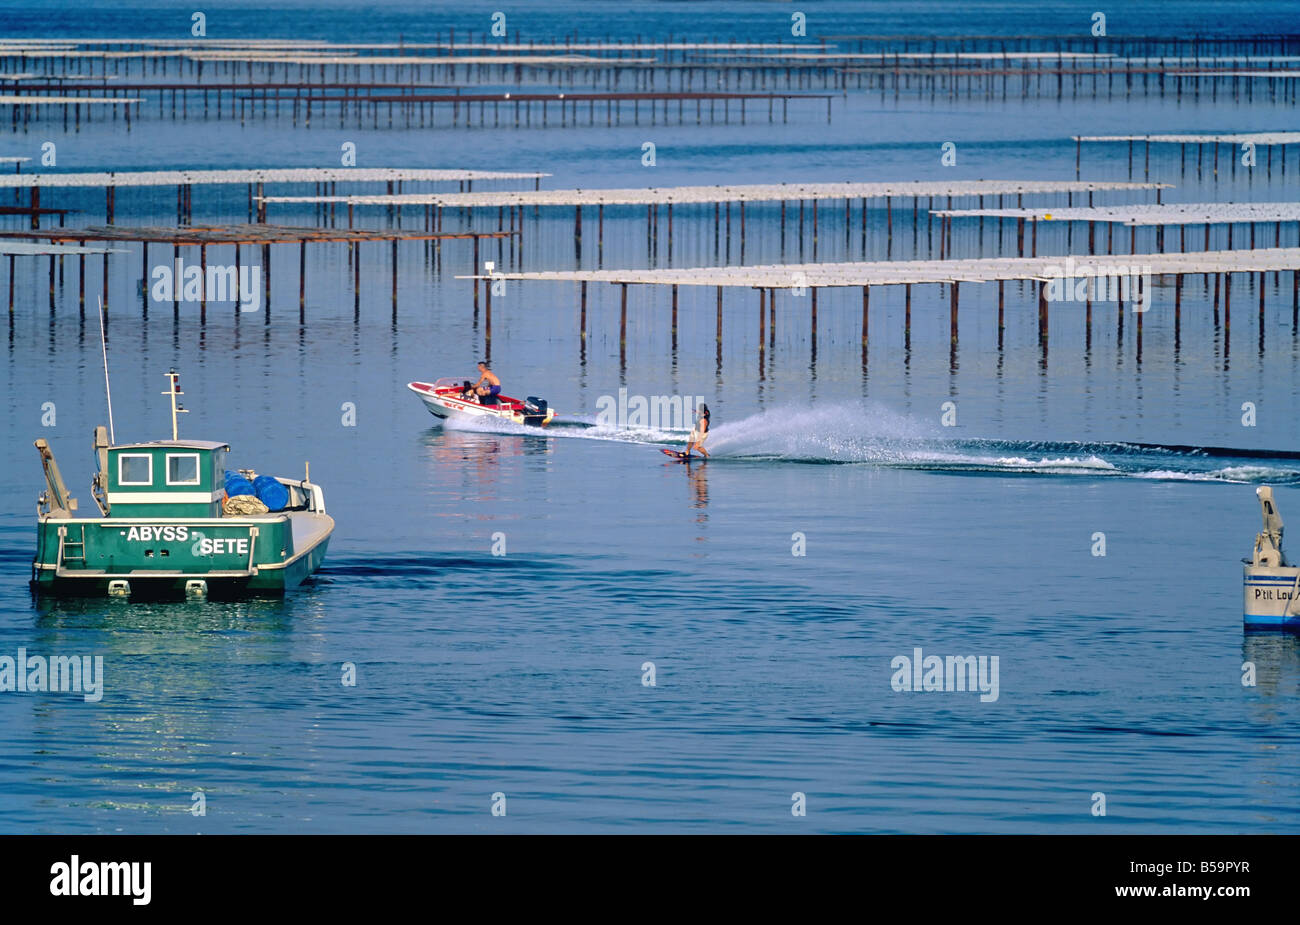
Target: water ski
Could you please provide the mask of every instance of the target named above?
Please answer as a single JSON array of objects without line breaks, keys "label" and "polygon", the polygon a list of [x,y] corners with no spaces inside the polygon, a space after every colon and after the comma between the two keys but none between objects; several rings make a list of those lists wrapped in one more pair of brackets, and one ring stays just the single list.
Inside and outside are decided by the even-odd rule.
[{"label": "water ski", "polygon": [[685,461],[700,458],[685,452],[677,451],[666,448],[661,448],[661,452],[673,459],[680,461]]}]

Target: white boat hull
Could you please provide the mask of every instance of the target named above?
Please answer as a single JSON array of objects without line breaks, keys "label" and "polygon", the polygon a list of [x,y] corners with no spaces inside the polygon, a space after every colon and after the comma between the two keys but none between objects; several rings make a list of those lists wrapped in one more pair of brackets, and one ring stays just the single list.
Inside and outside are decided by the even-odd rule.
[{"label": "white boat hull", "polygon": [[1300,604],[1292,605],[1300,586],[1300,567],[1284,566],[1264,566],[1246,565],[1244,569],[1244,594],[1243,617],[1245,625],[1262,628],[1300,628]]},{"label": "white boat hull", "polygon": [[420,382],[410,382],[407,387],[416,394],[430,413],[443,420],[455,415],[488,420],[499,420],[521,425],[544,426],[550,423],[554,415],[545,402],[539,399],[530,399],[523,401],[502,395],[495,404],[483,404],[461,398],[459,382],[453,379],[441,379],[434,383]]},{"label": "white boat hull", "polygon": [[444,419],[448,418],[452,413],[452,409],[439,400],[421,394],[420,399],[428,411],[435,416]]}]

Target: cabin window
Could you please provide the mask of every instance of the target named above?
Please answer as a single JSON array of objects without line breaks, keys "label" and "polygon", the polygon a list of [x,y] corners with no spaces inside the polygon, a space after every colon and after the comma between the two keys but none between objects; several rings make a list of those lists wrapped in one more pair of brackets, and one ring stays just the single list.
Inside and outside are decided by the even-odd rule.
[{"label": "cabin window", "polygon": [[136,485],[152,485],[152,456],[148,454],[122,454],[118,456],[119,464],[118,483],[123,486]]},{"label": "cabin window", "polygon": [[167,485],[200,485],[199,470],[199,454],[167,454]]}]

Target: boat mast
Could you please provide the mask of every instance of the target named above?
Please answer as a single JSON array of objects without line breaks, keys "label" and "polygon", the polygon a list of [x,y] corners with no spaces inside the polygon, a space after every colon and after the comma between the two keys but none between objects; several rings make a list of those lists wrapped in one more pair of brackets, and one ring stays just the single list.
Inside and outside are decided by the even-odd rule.
[{"label": "boat mast", "polygon": [[171,403],[172,437],[173,442],[178,441],[177,413],[189,413],[181,406],[177,406],[176,397],[185,394],[179,390],[178,385],[179,374],[172,368],[165,374],[169,381],[169,391],[161,394],[170,396]]},{"label": "boat mast", "polygon": [[98,316],[101,339],[101,345],[106,391],[106,399],[108,408],[109,434],[110,444],[115,443],[115,439],[108,368],[106,352],[106,339],[104,327],[104,309],[102,293],[99,297],[99,309]]}]

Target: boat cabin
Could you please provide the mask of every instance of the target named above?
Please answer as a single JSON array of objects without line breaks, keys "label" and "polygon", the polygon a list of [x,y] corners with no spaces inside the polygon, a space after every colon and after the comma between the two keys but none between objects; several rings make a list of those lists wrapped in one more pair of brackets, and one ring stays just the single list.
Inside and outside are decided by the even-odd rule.
[{"label": "boat cabin", "polygon": [[174,440],[107,447],[106,469],[108,506],[112,517],[203,518],[221,517],[226,455],[230,446],[220,442]]}]

